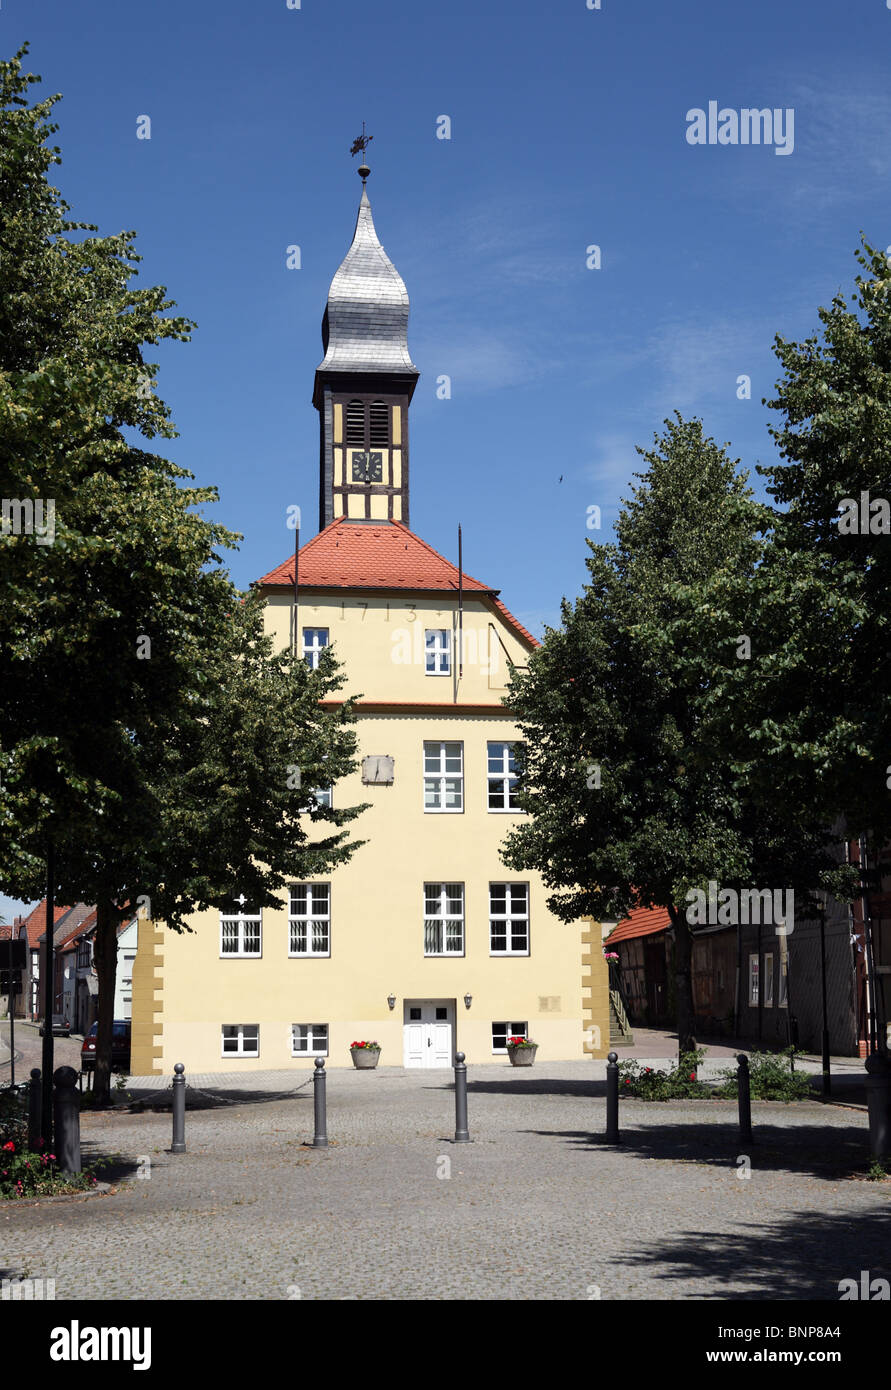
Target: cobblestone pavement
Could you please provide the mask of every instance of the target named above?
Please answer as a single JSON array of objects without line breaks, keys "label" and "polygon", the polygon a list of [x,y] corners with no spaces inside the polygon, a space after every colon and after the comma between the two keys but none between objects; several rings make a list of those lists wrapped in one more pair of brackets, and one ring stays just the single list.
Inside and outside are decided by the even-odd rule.
[{"label": "cobblestone pavement", "polygon": [[[39,1033],[39,1026],[16,1018],[14,1027],[15,1049],[15,1078],[17,1083],[29,1080],[30,1068],[42,1066],[42,1048],[43,1040]],[[57,1036],[54,1040],[54,1068],[67,1064],[80,1070],[82,1037],[78,1035],[66,1038]],[[8,1083],[10,1077],[9,1030],[8,1018],[0,1022],[0,1085]]]},{"label": "cobblestone pavement", "polygon": [[286,1098],[256,1089],[219,1108],[188,1111],[186,1155],[170,1155],[170,1114],[84,1114],[84,1155],[120,1154],[112,1193],[84,1200],[0,1206],[0,1274],[55,1279],[57,1298],[174,1299],[566,1300],[838,1298],[838,1282],[863,1271],[889,1278],[891,1184],[863,1181],[868,1155],[866,1117],[861,1112],[818,1104],[753,1104],[757,1144],[741,1156],[731,1102],[621,1102],[622,1147],[604,1146],[604,1085],[582,1061],[517,1073],[503,1064],[473,1068],[469,1097],[471,1145],[453,1145],[454,1105],[450,1072],[331,1071],[328,1082],[328,1151],[307,1148],[314,1124],[311,1085]]}]

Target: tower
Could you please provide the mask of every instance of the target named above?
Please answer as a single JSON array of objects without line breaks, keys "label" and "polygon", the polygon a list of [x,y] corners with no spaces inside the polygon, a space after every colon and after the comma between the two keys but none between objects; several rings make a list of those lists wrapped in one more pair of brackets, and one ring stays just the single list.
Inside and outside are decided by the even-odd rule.
[{"label": "tower", "polygon": [[315,374],[313,402],[320,415],[320,530],[341,517],[359,520],[397,520],[409,525],[408,409],[419,374],[410,357],[407,342],[409,303],[406,287],[377,237],[366,186],[369,169],[364,163],[359,168],[363,189],[352,243],[331,284],[322,323],[324,357]]}]

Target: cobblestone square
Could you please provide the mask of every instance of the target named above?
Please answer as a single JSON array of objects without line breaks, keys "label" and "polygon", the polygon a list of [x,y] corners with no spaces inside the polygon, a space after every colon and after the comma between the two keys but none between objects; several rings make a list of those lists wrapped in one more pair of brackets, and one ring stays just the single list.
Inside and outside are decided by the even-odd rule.
[{"label": "cobblestone square", "polygon": [[866,1271],[888,1279],[891,1184],[865,1181],[869,1138],[864,1110],[814,1103],[753,1103],[756,1144],[741,1156],[733,1102],[621,1103],[622,1146],[604,1146],[605,1103],[602,1073],[585,1062],[544,1065],[522,1074],[503,1064],[473,1068],[469,1089],[470,1145],[455,1145],[451,1071],[331,1070],[328,1080],[328,1151],[306,1148],[313,1131],[312,1087],[308,1071],[258,1080],[250,1092],[219,1085],[218,1104],[186,1112],[187,1154],[172,1156],[170,1113],[85,1113],[81,1124],[85,1159],[119,1154],[109,1195],[0,1206],[0,1267],[5,1275],[56,1279],[56,1299],[446,1300],[839,1299],[838,1282]]}]

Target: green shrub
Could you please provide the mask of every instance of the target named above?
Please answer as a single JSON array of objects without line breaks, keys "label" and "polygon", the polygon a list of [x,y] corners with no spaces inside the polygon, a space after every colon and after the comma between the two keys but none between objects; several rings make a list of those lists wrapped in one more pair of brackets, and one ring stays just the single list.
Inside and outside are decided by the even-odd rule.
[{"label": "green shrub", "polygon": [[[789,1048],[780,1053],[752,1052],[749,1057],[750,1083],[750,1095],[753,1100],[777,1100],[787,1102],[809,1099],[814,1095],[809,1074],[791,1069],[792,1057],[800,1054],[793,1049]],[[722,1098],[738,1098],[738,1070],[735,1066],[722,1071],[723,1083],[712,1093]]]},{"label": "green shrub", "polygon": [[623,1061],[619,1063],[619,1096],[632,1097],[648,1101],[665,1101],[673,1099],[702,1098],[712,1094],[712,1087],[697,1079],[697,1071],[706,1053],[702,1049],[682,1055],[676,1065],[667,1070],[650,1068],[634,1061]]}]

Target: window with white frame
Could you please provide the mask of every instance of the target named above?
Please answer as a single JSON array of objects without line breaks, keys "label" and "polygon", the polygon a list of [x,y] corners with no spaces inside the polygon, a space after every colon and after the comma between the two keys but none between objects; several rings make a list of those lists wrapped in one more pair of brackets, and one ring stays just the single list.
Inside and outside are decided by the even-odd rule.
[{"label": "window with white frame", "polygon": [[424,742],[424,812],[463,812],[463,744],[459,742]]},{"label": "window with white frame", "polygon": [[331,808],[333,803],[332,800],[332,794],[333,788],[330,786],[326,788],[317,788],[312,790],[311,794],[316,804],[321,807]]},{"label": "window with white frame", "polygon": [[221,911],[220,917],[221,931],[220,955],[231,957],[258,957],[261,953],[261,909],[242,895],[230,900]]},{"label": "window with white frame", "polygon": [[321,652],[329,643],[329,630],[321,628],[305,628],[303,630],[303,658],[311,669],[317,669]]},{"label": "window with white frame", "polygon": [[507,1039],[513,1037],[519,1037],[528,1038],[528,1022],[492,1022],[492,1053],[507,1053]]},{"label": "window with white frame", "polygon": [[748,988],[748,1000],[750,1006],[757,1006],[759,998],[759,959],[758,955],[753,953],[749,955]]},{"label": "window with white frame", "polygon": [[311,1023],[313,1024],[291,1024],[291,1056],[328,1056],[328,1024]]},{"label": "window with white frame", "polygon": [[511,811],[520,810],[516,789],[518,779],[512,742],[487,742],[488,795],[488,811]]},{"label": "window with white frame", "polygon": [[528,883],[490,883],[490,954],[529,954],[529,896]]},{"label": "window with white frame", "polygon": [[773,1006],[774,983],[774,956],[772,952],[764,955],[763,960],[764,984],[764,1007],[768,1008]]},{"label": "window with white frame", "polygon": [[231,1024],[222,1026],[221,1032],[223,1057],[248,1056],[259,1056],[259,1025]]},{"label": "window with white frame", "polygon": [[788,1008],[788,962],[781,954],[780,958],[779,981],[778,1007],[783,1008]]},{"label": "window with white frame", "polygon": [[317,955],[330,956],[330,884],[294,884],[290,890],[289,927],[289,956]]},{"label": "window with white frame", "polygon": [[446,629],[425,630],[425,673],[431,675],[447,675],[451,673],[451,632]]},{"label": "window with white frame", "polygon": [[424,888],[425,894],[424,950],[425,956],[464,954],[464,885],[460,883],[427,883]]}]

